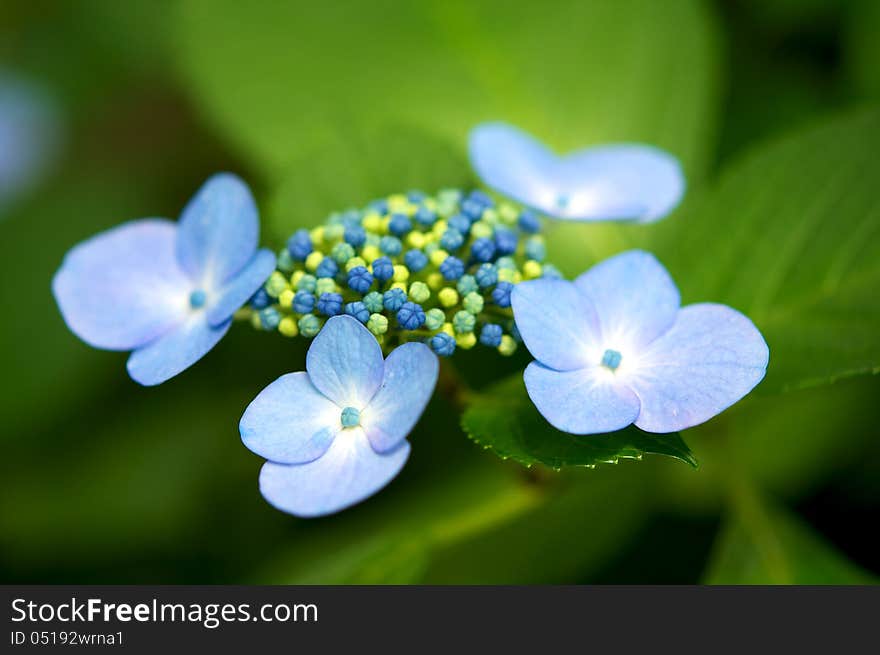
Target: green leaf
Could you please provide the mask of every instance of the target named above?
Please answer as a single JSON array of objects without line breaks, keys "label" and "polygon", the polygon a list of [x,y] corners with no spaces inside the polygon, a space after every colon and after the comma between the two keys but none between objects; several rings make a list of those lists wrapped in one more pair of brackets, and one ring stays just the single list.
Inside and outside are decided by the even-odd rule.
[{"label": "green leaf", "polygon": [[874,584],[878,581],[869,573],[848,560],[807,525],[782,509],[765,504],[749,492],[740,490],[736,508],[722,529],[706,572],[704,582],[708,584],[793,584],[806,585],[829,584]]},{"label": "green leaf", "polygon": [[503,118],[535,132],[557,147],[569,148],[602,141],[645,140],[671,150],[682,158],[690,175],[702,175],[712,154],[716,112],[718,56],[714,24],[703,3],[687,0],[662,5],[648,0],[628,0],[613,3],[566,1],[549,10],[538,3],[511,3],[498,0],[469,1],[292,3],[189,0],[180,8],[176,29],[177,61],[192,97],[223,134],[266,175],[275,176],[302,157],[319,149],[341,132],[349,135],[383,127],[413,126],[452,143],[463,154],[466,132],[478,121]]},{"label": "green leaf", "polygon": [[874,98],[880,97],[880,43],[876,37],[880,28],[880,4],[873,0],[852,0],[846,23],[843,60],[852,82],[863,95]]},{"label": "green leaf", "polygon": [[880,161],[874,156],[880,147],[880,112],[873,109],[849,114],[755,149],[729,166],[714,187],[696,196],[680,214],[657,226],[651,239],[655,251],[671,271],[682,292],[683,302],[712,301],[729,304],[748,315],[763,333],[770,347],[770,363],[763,390],[792,389],[831,382],[846,376],[880,371],[880,244]]},{"label": "green leaf", "polygon": [[633,427],[609,434],[584,436],[571,435],[555,429],[538,413],[528,396],[520,372],[474,396],[462,417],[462,427],[474,441],[504,459],[510,458],[526,466],[541,464],[557,469],[569,466],[595,467],[605,463],[615,464],[621,459],[641,459],[646,454],[662,455],[683,461],[696,468],[697,461],[679,434],[650,434]]}]

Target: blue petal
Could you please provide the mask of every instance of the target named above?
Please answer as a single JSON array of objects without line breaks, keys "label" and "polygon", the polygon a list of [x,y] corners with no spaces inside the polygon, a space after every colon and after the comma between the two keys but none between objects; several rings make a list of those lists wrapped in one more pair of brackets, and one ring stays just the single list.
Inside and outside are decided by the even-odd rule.
[{"label": "blue petal", "polygon": [[332,317],[314,339],[307,353],[306,368],[315,387],[341,407],[351,406],[359,410],[364,408],[373,397],[381,384],[384,373],[384,365],[380,346],[368,329],[350,315]]},{"label": "blue petal", "polygon": [[602,367],[594,366],[578,370],[560,372],[546,367],[537,362],[533,362],[525,369],[524,380],[529,396],[539,411],[551,425],[562,431],[579,435],[604,433],[621,429],[633,423],[639,414],[639,400],[631,390],[614,378],[614,374]]},{"label": "blue petal", "polygon": [[363,430],[357,428],[340,433],[323,456],[309,463],[297,465],[286,465],[267,462],[260,472],[260,490],[265,499],[276,508],[300,517],[315,517],[337,512],[363,500],[380,490],[398,474],[408,458],[410,446],[406,440],[390,452],[379,454],[372,449]]},{"label": "blue petal", "polygon": [[374,449],[379,452],[385,452],[393,448],[403,441],[417,423],[429,401],[436,385],[439,368],[439,361],[426,345],[419,343],[406,343],[393,350],[384,363],[384,377],[380,388],[361,416],[361,422]]},{"label": "blue petal", "polygon": [[569,370],[581,368],[598,362],[592,351],[598,347],[600,333],[595,309],[578,291],[574,284],[564,280],[544,278],[516,284],[512,293],[511,299],[516,325],[529,352],[538,360],[548,366],[558,370]]},{"label": "blue petal", "polygon": [[180,216],[177,255],[182,268],[209,291],[219,288],[248,263],[257,248],[259,235],[258,212],[253,198],[246,184],[236,176],[226,173],[211,176],[188,203]]},{"label": "blue petal", "polygon": [[558,157],[533,137],[518,128],[501,123],[487,123],[471,131],[469,148],[472,165],[486,184],[501,193],[554,217],[573,220],[628,220],[653,221],[665,216],[679,203],[684,191],[684,178],[678,161],[668,153],[653,147],[636,144],[615,144],[581,150],[564,157]]},{"label": "blue petal", "polygon": [[136,382],[148,386],[157,385],[173,377],[193,364],[207,354],[226,333],[231,325],[231,320],[212,328],[207,322],[203,311],[193,313],[185,322],[151,343],[134,351],[128,359],[127,368],[130,375]]},{"label": "blue petal", "polygon": [[596,309],[604,347],[613,348],[623,353],[636,351],[665,332],[674,323],[680,304],[679,292],[668,272],[652,254],[643,251],[633,250],[612,257],[596,265],[576,279],[575,285]]},{"label": "blue petal", "polygon": [[645,431],[663,433],[680,430],[705,422],[742,398],[758,384],[765,375],[769,357],[769,350],[761,334],[747,317],[726,306],[706,303],[687,306],[679,311],[677,320],[670,330],[656,341],[641,355],[628,383],[641,400],[641,410],[636,425]]},{"label": "blue petal", "polygon": [[300,464],[312,461],[324,454],[341,428],[340,417],[340,408],[315,389],[305,371],[283,375],[261,391],[244,412],[239,427],[243,443],[253,452],[271,461],[287,464]]},{"label": "blue petal", "polygon": [[684,177],[678,161],[671,155],[654,147],[637,144],[615,144],[586,149],[566,156],[559,164],[555,178],[558,182],[560,192],[566,200],[565,207],[557,210],[557,217],[575,220],[637,220],[641,222],[652,222],[664,217],[679,204],[685,189]]},{"label": "blue petal", "polygon": [[147,344],[185,320],[188,312],[191,283],[178,265],[174,253],[176,227],[172,222],[161,219],[144,219],[127,223],[97,235],[69,250],[52,281],[53,293],[66,324],[81,339],[94,347],[113,350],[129,350]]},{"label": "blue petal", "polygon": [[233,315],[235,311],[244,305],[265,282],[274,270],[276,261],[274,254],[270,250],[263,249],[258,251],[247,265],[217,293],[217,301],[208,309],[208,320],[211,325],[218,325]]},{"label": "blue petal", "polygon": [[486,185],[507,196],[544,211],[544,206],[552,206],[556,197],[556,190],[551,177],[558,162],[557,156],[535,139],[523,131],[504,123],[485,123],[474,128],[469,134],[469,153],[472,166]]}]

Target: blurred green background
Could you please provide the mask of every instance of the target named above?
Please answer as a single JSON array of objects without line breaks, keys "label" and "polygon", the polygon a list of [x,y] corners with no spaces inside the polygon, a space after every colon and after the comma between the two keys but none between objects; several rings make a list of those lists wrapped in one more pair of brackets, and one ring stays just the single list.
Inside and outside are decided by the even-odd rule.
[{"label": "blurred green background", "polygon": [[[500,0],[407,2],[61,1],[0,0],[0,67],[42,86],[56,101],[65,147],[41,180],[0,214],[2,464],[0,468],[0,580],[6,583],[384,583],[871,583],[880,573],[880,430],[877,426],[880,379],[866,374],[880,367],[880,115],[871,105],[880,95],[880,4],[874,0],[576,0],[541,3]],[[687,302],[718,299],[749,313],[772,345],[770,372],[756,393],[721,416],[683,435],[701,464],[699,470],[658,456],[592,469],[527,469],[480,449],[460,430],[457,414],[437,396],[412,435],[413,455],[397,481],[370,501],[336,516],[303,522],[273,510],[256,491],[260,459],[241,446],[236,425],[245,406],[270,380],[304,365],[304,343],[238,327],[199,365],[158,388],[140,388],[124,374],[124,355],[91,350],[66,330],[50,294],[50,279],[68,248],[97,231],[138,216],[175,216],[201,182],[216,170],[234,170],[251,183],[262,210],[263,243],[277,248],[295,227],[319,224],[328,213],[396,191],[476,184],[466,161],[465,134],[480,120],[501,118],[519,124],[561,150],[604,141],[634,140],[655,143],[682,158],[690,188],[683,206],[658,226],[557,226],[550,235],[550,258],[571,275],[633,244],[651,247],[671,269]],[[525,365],[526,355],[507,360],[477,351],[456,354],[455,364],[476,390]]]}]

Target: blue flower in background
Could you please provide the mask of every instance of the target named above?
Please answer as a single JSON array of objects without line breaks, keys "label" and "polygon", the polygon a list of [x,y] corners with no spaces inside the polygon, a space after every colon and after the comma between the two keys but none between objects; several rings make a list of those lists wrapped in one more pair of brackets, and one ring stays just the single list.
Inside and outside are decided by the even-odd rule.
[{"label": "blue flower in background", "polygon": [[635,144],[614,144],[598,146],[559,156],[522,130],[503,123],[486,123],[473,129],[469,138],[470,160],[477,173],[488,186],[505,195],[555,218],[582,221],[616,220],[655,221],[665,216],[679,203],[685,188],[684,178],[678,161],[668,153],[650,146]]},{"label": "blue flower in background", "polygon": [[680,307],[680,293],[666,270],[650,253],[629,250],[595,266],[572,282],[546,278],[516,284],[512,294],[513,315],[525,345],[537,360],[528,366],[523,377],[530,397],[543,416],[556,428],[576,435],[615,431],[633,423],[647,432],[668,433],[703,423],[744,397],[765,375],[770,352],[761,334],[747,317],[724,305],[703,303]]},{"label": "blue flower in background", "polygon": [[241,439],[249,449],[267,460],[260,473],[260,491],[267,501],[278,509],[305,518],[333,513],[359,502],[381,489],[402,470],[411,449],[406,437],[418,421],[434,391],[439,369],[438,359],[424,344],[412,342],[399,346],[383,361],[381,348],[367,328],[349,316],[332,317],[311,344],[306,358],[306,371],[284,375],[264,389],[249,405],[240,422]]},{"label": "blue flower in background", "polygon": [[44,173],[56,155],[60,140],[60,120],[53,102],[41,90],[22,79],[0,70],[0,212],[19,195],[35,184]]},{"label": "blue flower in background", "polygon": [[53,292],[64,319],[70,329],[85,342],[97,348],[132,352],[126,365],[133,380],[145,385],[156,385],[180,373],[204,356],[229,330],[233,313],[252,297],[276,267],[272,251],[257,250],[259,231],[257,207],[246,184],[231,174],[217,174],[208,180],[184,209],[178,223],[158,218],[135,220],[101,233],[69,250],[52,282]]}]

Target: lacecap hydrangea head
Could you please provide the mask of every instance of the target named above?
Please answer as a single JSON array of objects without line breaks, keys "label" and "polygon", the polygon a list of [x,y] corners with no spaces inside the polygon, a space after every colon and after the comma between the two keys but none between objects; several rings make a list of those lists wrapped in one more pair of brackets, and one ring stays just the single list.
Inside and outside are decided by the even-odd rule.
[{"label": "lacecap hydrangea head", "polygon": [[510,298],[513,287],[524,280],[559,276],[557,269],[545,262],[545,248],[540,221],[534,212],[503,201],[498,203],[484,192],[449,189],[432,196],[420,192],[392,195],[369,203],[364,207],[330,215],[323,226],[295,231],[277,258],[277,269],[239,315],[249,317],[257,328],[279,331],[286,336],[314,336],[329,317],[345,314],[362,323],[387,353],[403,342],[420,341],[442,357],[478,345],[509,355],[515,352],[519,338],[514,326]]}]

